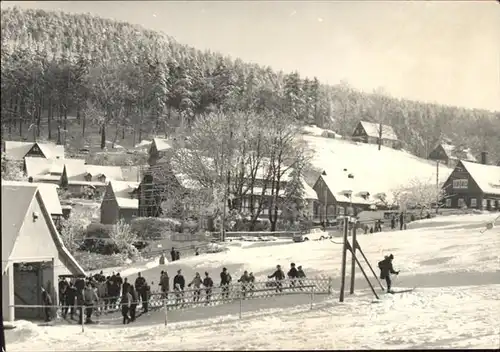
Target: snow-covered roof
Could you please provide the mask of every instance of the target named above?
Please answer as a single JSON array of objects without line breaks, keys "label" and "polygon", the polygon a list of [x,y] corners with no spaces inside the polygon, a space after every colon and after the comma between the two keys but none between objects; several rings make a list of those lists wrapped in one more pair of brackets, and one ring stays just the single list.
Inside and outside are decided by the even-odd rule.
[{"label": "snow-covered roof", "polygon": [[121,166],[86,165],[77,165],[65,165],[68,178],[68,182],[71,184],[85,184],[89,182],[84,178],[88,174],[92,175],[92,179],[88,185],[99,185],[103,182],[99,182],[98,177],[104,175],[106,178],[106,182],[112,180],[123,181],[123,176]]},{"label": "snow-covered roof", "polygon": [[463,149],[463,154],[465,155],[457,155],[457,148],[453,145],[445,143],[442,143],[441,145],[446,154],[449,159],[456,160],[463,159],[467,161],[477,162],[477,158],[472,154],[470,148]]},{"label": "snow-covered roof", "polygon": [[58,185],[49,183],[32,183],[24,181],[8,181],[2,180],[2,185],[6,185],[15,186],[17,185],[22,186],[37,186],[41,196],[48,211],[52,215],[62,215],[62,209],[60,201],[58,195],[57,190],[59,187]]},{"label": "snow-covered roof", "polygon": [[500,195],[500,167],[493,165],[487,165],[471,162],[465,161],[461,161],[461,162],[467,171],[474,180],[480,189],[485,193],[495,195]]},{"label": "snow-covered roof", "polygon": [[318,200],[317,194],[315,190],[310,186],[307,183],[303,178],[302,180],[302,184],[304,188],[304,199],[309,200]]},{"label": "snow-covered roof", "polygon": [[[380,129],[380,125],[381,124],[364,121],[360,121],[360,123],[363,128],[368,136],[371,137],[378,138],[379,136]],[[392,126],[382,124],[382,137],[383,139],[394,140],[398,140],[398,138]]]},{"label": "snow-covered roof", "polygon": [[[368,190],[369,185],[364,186],[354,178],[348,178],[348,172],[341,170],[332,169],[327,171],[327,175],[320,175],[320,179],[322,179],[330,191],[338,202],[365,205],[370,205],[375,203],[376,201],[373,196],[373,193]],[[371,195],[365,199],[361,194],[368,193]],[[319,195],[320,200],[323,195]]]},{"label": "snow-covered roof", "polygon": [[48,159],[36,157],[26,157],[24,161],[26,169],[26,175],[35,179],[39,179],[42,177],[48,176],[52,173],[53,174],[62,174],[65,165],[78,168],[79,167],[84,167],[85,163],[85,159],[58,159],[54,158]]},{"label": "snow-covered roof", "polygon": [[[10,160],[22,160],[35,144],[35,142],[6,141],[4,142],[5,150],[4,148],[6,158]],[[40,143],[38,142],[36,143],[46,158],[64,158],[64,146],[51,143]]]},{"label": "snow-covered roof", "polygon": [[170,149],[172,148],[172,145],[170,141],[166,139],[162,138],[153,138],[152,144],[153,143],[154,143],[158,152]]},{"label": "snow-covered roof", "polygon": [[109,182],[112,189],[119,208],[126,209],[138,209],[139,205],[138,199],[131,197],[130,193],[137,189],[139,187],[139,183],[137,182],[115,181],[113,180]]}]

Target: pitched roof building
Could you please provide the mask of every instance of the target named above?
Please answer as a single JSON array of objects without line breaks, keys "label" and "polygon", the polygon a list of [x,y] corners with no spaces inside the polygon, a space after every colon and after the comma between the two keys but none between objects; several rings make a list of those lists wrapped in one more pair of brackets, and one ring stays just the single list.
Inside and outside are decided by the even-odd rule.
[{"label": "pitched roof building", "polygon": [[365,143],[376,144],[378,143],[379,137],[381,134],[382,144],[383,145],[396,149],[401,148],[401,143],[400,143],[396,134],[392,126],[376,123],[364,121],[360,121],[357,125],[352,135],[352,139],[356,141],[360,141]]},{"label": "pitched roof building", "polygon": [[461,208],[465,207],[477,209],[494,211],[500,209],[500,166],[491,165],[476,163],[460,160],[451,174],[444,184],[443,189],[446,195],[444,200],[446,208]]},{"label": "pitched roof building", "polygon": [[24,170],[27,177],[33,179],[33,181],[53,183],[59,184],[60,183],[65,164],[72,169],[85,168],[85,159],[55,159],[53,158],[49,159],[34,157],[26,157],[24,160]]},{"label": "pitched roof building", "polygon": [[455,163],[459,160],[463,160],[472,162],[476,162],[478,161],[469,148],[459,147],[453,145],[448,143],[440,143],[432,150],[428,157],[428,159],[442,162],[450,166]]},{"label": "pitched roof building", "polygon": [[134,217],[138,216],[139,202],[137,195],[137,190],[139,186],[138,182],[112,181],[111,180],[107,186],[100,209],[101,215],[101,223],[106,224],[116,224],[121,218],[127,222],[130,222]]},{"label": "pitched roof building", "polygon": [[29,156],[46,158],[47,159],[64,159],[64,146],[51,143],[30,142],[8,141],[4,141],[4,150],[6,159],[11,160],[18,160],[20,161]]},{"label": "pitched roof building", "polygon": [[29,305],[41,304],[41,297],[39,289],[34,291],[33,287],[43,287],[52,297],[55,302],[59,302],[57,285],[59,275],[71,274],[76,275],[85,275],[85,272],[65,247],[47,208],[38,186],[34,185],[1,185],[2,230],[2,297],[3,317],[6,321],[39,317],[41,310],[37,309],[29,309],[15,310],[13,306],[18,299]]}]

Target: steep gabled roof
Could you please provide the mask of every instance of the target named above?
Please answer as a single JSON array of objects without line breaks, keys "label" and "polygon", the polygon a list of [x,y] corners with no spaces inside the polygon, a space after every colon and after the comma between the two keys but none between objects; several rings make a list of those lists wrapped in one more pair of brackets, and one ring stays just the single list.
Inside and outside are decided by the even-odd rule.
[{"label": "steep gabled roof", "polygon": [[[5,150],[6,158],[10,160],[22,160],[35,144],[34,142],[5,141]],[[64,146],[51,143],[40,143],[38,142],[36,143],[46,158],[64,158]]]},{"label": "steep gabled roof", "polygon": [[162,138],[153,138],[153,142],[151,143],[154,143],[158,152],[164,151],[172,148],[172,145],[170,141],[166,139]]},{"label": "steep gabled roof", "polygon": [[463,154],[465,155],[459,155],[457,147],[453,145],[445,143],[442,143],[441,146],[445,152],[448,158],[452,160],[464,160],[473,162],[477,162],[477,158],[472,154],[470,148],[463,149]]},{"label": "steep gabled roof", "polygon": [[[371,137],[378,138],[379,136],[380,128],[380,124],[366,121],[360,121],[360,123],[363,128],[368,136]],[[392,126],[382,124],[382,137],[383,139],[394,140],[398,140],[398,138]]]},{"label": "steep gabled roof", "polygon": [[110,186],[113,191],[116,200],[119,208],[124,209],[138,209],[139,205],[139,202],[137,198],[131,198],[130,193],[137,189],[139,187],[139,183],[137,182],[115,181],[110,181]]},{"label": "steep gabled roof", "polygon": [[461,161],[462,164],[471,177],[472,177],[478,186],[485,194],[500,195],[500,166],[491,165],[487,165],[471,162],[465,161]]},{"label": "steep gabled roof", "polygon": [[64,146],[62,145],[58,145],[50,143],[36,143],[46,158],[62,159],[65,157],[64,150]]},{"label": "steep gabled roof", "polygon": [[2,180],[2,185],[19,186],[33,186],[37,187],[49,212],[52,215],[62,215],[62,209],[60,201],[58,195],[57,190],[59,187],[58,185],[49,183],[34,183],[19,181],[6,181]]},{"label": "steep gabled roof", "polygon": [[2,215],[2,274],[9,265],[9,260],[22,227],[25,221],[31,205],[34,199],[38,199],[44,216],[59,254],[66,259],[72,267],[72,272],[75,274],[86,275],[83,269],[65,247],[41,195],[37,186],[28,184],[24,185],[2,185],[1,189]]}]

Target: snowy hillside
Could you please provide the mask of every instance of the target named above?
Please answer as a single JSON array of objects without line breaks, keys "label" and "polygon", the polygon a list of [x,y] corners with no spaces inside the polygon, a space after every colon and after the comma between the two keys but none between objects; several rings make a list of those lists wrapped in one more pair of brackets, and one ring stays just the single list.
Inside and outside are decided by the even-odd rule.
[{"label": "snowy hillside", "polygon": [[[407,186],[412,179],[417,179],[423,183],[436,184],[436,164],[431,161],[419,158],[405,151],[399,151],[383,146],[379,152],[377,145],[353,142],[348,140],[321,137],[316,134],[305,134],[300,136],[312,152],[312,165],[320,171],[325,170],[328,175],[337,175],[345,169],[354,175],[354,183],[360,187],[357,191],[368,191],[372,194],[385,192],[389,197],[392,190],[403,186]],[[453,170],[441,164],[439,170],[439,176],[440,182],[444,182]]]},{"label": "snowy hillside", "polygon": [[[8,351],[74,350],[173,350],[324,349],[482,348],[498,348],[500,301],[500,270],[499,265],[500,225],[498,221],[493,229],[481,233],[487,223],[495,221],[499,214],[451,216],[417,222],[419,229],[361,235],[358,242],[373,265],[386,254],[394,253],[394,267],[402,273],[394,279],[394,287],[418,287],[414,292],[394,295],[382,295],[380,303],[374,304],[372,296],[358,272],[357,289],[355,296],[347,294],[345,303],[338,303],[338,291],[329,299],[318,297],[312,311],[307,301],[287,296],[262,301],[245,301],[243,318],[239,320],[237,304],[219,307],[191,309],[173,316],[168,327],[163,326],[164,312],[152,313],[151,317],[142,317],[132,326],[123,327],[119,324],[88,326],[83,334],[78,326],[41,327],[27,322],[17,322],[17,329],[6,331]],[[186,277],[190,278],[194,271],[209,270],[215,278],[222,266],[226,266],[235,279],[245,269],[251,270],[259,276],[269,274],[278,262],[287,268],[291,260],[302,266],[309,277],[322,274],[336,277],[334,287],[339,288],[341,245],[327,241],[303,243],[283,243],[261,247],[244,247],[234,243],[227,252],[187,258],[166,267],[172,277],[177,268],[182,268]],[[146,278],[158,278],[160,267],[141,272]]]}]

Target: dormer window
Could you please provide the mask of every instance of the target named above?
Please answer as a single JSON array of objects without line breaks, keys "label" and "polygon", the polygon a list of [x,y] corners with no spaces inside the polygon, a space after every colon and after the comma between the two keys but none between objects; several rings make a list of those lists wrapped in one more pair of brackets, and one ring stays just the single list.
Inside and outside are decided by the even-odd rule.
[{"label": "dormer window", "polygon": [[360,192],[360,196],[364,199],[366,200],[370,197],[370,193],[368,192]]},{"label": "dormer window", "polygon": [[106,180],[106,176],[103,174],[99,174],[101,175],[97,175],[99,176],[97,177],[99,181],[100,182],[104,183]]},{"label": "dormer window", "polygon": [[86,173],[84,177],[85,181],[90,182],[92,181],[92,174],[88,173]]}]

